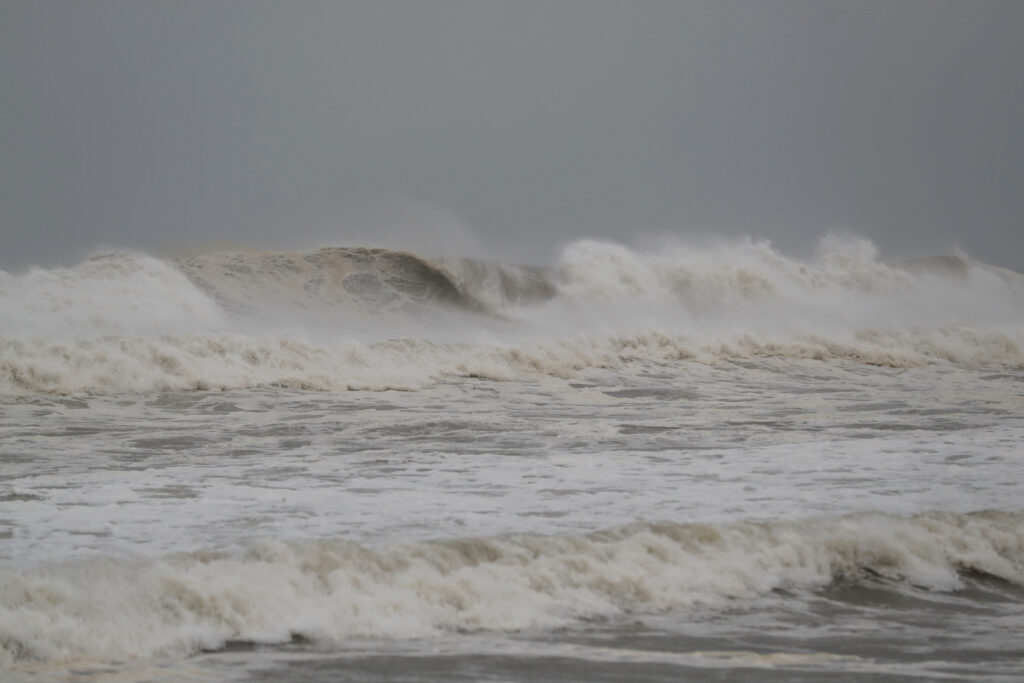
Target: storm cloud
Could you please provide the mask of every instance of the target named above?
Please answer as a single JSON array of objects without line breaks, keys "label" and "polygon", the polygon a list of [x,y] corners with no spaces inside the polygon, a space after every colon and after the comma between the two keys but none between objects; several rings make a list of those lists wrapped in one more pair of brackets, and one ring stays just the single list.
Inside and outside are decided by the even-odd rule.
[{"label": "storm cloud", "polygon": [[1024,2],[821,1],[605,2],[601,0],[378,2],[5,2],[0,10],[0,267],[67,262],[101,246],[177,250],[215,244],[280,247],[393,239],[456,252],[486,251],[537,261],[562,242],[585,236],[630,242],[649,236],[691,237],[753,235],[798,253],[833,228],[867,235],[891,258],[964,249],[980,259],[1024,271]]}]

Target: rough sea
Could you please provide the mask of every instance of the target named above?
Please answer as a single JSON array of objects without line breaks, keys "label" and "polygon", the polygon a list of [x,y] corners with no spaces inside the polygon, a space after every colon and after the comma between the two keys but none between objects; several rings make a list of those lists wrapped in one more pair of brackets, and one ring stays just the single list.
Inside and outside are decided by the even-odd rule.
[{"label": "rough sea", "polygon": [[341,681],[1021,681],[1024,670],[1024,277],[959,254],[892,262],[858,239],[829,237],[803,262],[756,241],[639,251],[606,242],[576,241],[544,268],[358,247],[304,252],[219,252],[172,259],[132,252],[100,253],[72,267],[0,273],[0,679],[13,682]]}]

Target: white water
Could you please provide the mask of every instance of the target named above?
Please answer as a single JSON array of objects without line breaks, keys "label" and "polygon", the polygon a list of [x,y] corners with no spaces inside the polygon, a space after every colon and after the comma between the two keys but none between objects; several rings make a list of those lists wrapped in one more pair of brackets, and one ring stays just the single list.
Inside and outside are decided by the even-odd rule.
[{"label": "white water", "polygon": [[[101,255],[76,267],[0,275],[0,670],[20,681],[219,678],[231,652],[187,659],[234,642],[287,644],[301,636],[325,653],[351,652],[369,642],[390,658],[411,642],[441,643],[467,657],[543,650],[583,660],[754,668],[939,677],[980,657],[993,681],[1012,668],[1014,634],[1024,635],[1024,480],[1024,285],[1020,276],[957,256],[886,265],[868,243],[827,239],[812,262],[800,263],[756,242],[642,253],[597,241],[570,244],[548,270],[350,249],[304,254],[211,255],[175,263],[125,252]],[[857,657],[840,656],[837,641],[806,649],[764,640],[766,617],[780,633],[796,622],[817,638],[815,610],[848,583],[857,589],[833,619]],[[716,632],[724,621],[754,648],[725,656],[686,650],[687,634]],[[968,619],[970,633],[938,663],[932,621]],[[637,655],[627,632],[637,621],[652,632],[653,649],[666,637],[684,650]],[[568,656],[558,643],[590,628],[610,644]],[[884,650],[841,611],[865,611],[897,650]],[[899,596],[880,606],[869,602],[876,588]]]},{"label": "white water", "polygon": [[223,646],[226,641],[287,642],[294,635],[338,643],[355,636],[384,636],[397,639],[430,637],[438,632],[556,628],[583,618],[614,617],[627,611],[690,608],[758,597],[773,590],[821,587],[844,576],[860,577],[866,570],[941,591],[961,587],[958,570],[980,571],[1019,584],[1024,582],[1024,516],[981,512],[973,515],[931,514],[906,519],[876,514],[783,523],[710,525],[638,524],[585,536],[469,538],[430,542],[400,542],[369,548],[342,540],[298,544],[267,540],[236,554],[208,552],[167,556],[154,560],[114,560],[99,558],[6,576],[0,588],[2,612],[0,638],[18,656],[54,661],[86,659],[114,660],[180,655]]},{"label": "white water", "polygon": [[[506,379],[534,373],[566,378],[587,367],[618,367],[635,360],[695,359],[706,363],[733,358],[778,357],[849,360],[896,367],[918,366],[938,361],[1019,368],[1024,366],[1024,278],[959,257],[900,266],[882,264],[870,243],[827,239],[813,264],[790,260],[760,242],[705,249],[679,248],[648,256],[609,243],[583,242],[569,245],[548,275],[553,298],[523,306],[501,304],[523,298],[510,290],[516,269],[491,267],[438,263],[450,280],[442,283],[496,314],[498,318],[428,304],[436,292],[416,274],[399,291],[382,284],[374,263],[359,270],[349,259],[327,255],[313,262],[299,254],[239,255],[184,264],[184,273],[202,279],[206,293],[170,263],[133,253],[104,254],[73,268],[0,276],[0,393],[15,394],[280,386],[321,389],[420,389],[451,375]],[[374,286],[363,299],[345,290],[353,269]],[[538,274],[520,271],[520,279],[537,280]]]}]

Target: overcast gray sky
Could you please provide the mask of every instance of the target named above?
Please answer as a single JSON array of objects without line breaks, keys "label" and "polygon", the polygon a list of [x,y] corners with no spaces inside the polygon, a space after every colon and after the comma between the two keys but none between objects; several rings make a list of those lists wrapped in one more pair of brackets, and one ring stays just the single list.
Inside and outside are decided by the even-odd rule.
[{"label": "overcast gray sky", "polygon": [[943,252],[957,245],[984,260],[1024,271],[1024,1],[764,0],[671,1],[527,0],[136,2],[0,0],[0,267],[70,262],[95,247],[180,248],[217,244],[275,246],[365,242],[374,232],[453,252],[480,249],[537,261],[561,242],[588,235],[631,243],[643,235],[754,235],[799,255],[829,229],[846,229],[873,238],[887,258]]}]

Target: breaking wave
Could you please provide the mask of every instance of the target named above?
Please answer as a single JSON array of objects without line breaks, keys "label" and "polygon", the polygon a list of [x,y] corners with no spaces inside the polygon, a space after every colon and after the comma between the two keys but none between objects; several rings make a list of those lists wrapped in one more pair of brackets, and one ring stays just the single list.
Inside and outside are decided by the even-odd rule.
[{"label": "breaking wave", "polygon": [[837,580],[897,582],[937,591],[952,591],[963,587],[964,573],[986,575],[1024,586],[1024,514],[991,511],[964,514],[930,513],[906,518],[878,513],[766,523],[693,524],[643,523],[580,536],[520,536],[396,542],[371,547],[341,540],[296,543],[268,540],[234,552],[202,552],[147,558],[98,557],[0,574],[0,651],[8,666],[24,660],[53,662],[108,661],[170,657],[224,646],[229,640],[279,644],[297,636],[319,641],[340,641],[351,637],[427,638],[448,632],[552,629],[588,619],[692,609],[742,608],[743,602],[777,590],[815,590]]},{"label": "breaking wave", "polygon": [[808,263],[790,259],[764,243],[749,240],[716,247],[675,247],[648,254],[610,243],[583,241],[568,245],[552,267],[524,267],[483,260],[439,259],[384,249],[328,248],[308,253],[214,253],[171,261],[131,252],[102,253],[72,268],[34,269],[22,274],[0,273],[0,394],[142,391],[196,388],[240,388],[271,385],[320,389],[418,389],[451,375],[505,379],[532,372],[567,377],[587,367],[615,367],[634,362],[718,361],[722,359],[764,357],[839,359],[900,368],[939,362],[1024,368],[1024,277],[956,254],[887,265],[868,241],[828,237]]},{"label": "breaking wave", "polygon": [[511,266],[489,261],[465,259],[431,260],[409,253],[376,248],[324,248],[311,253],[217,253],[179,260],[176,265],[199,287],[227,309],[253,311],[281,308],[327,312],[354,306],[373,312],[423,313],[426,307],[442,305],[461,307],[472,311],[495,313],[510,305],[535,302],[553,297],[554,288],[542,269]]}]

